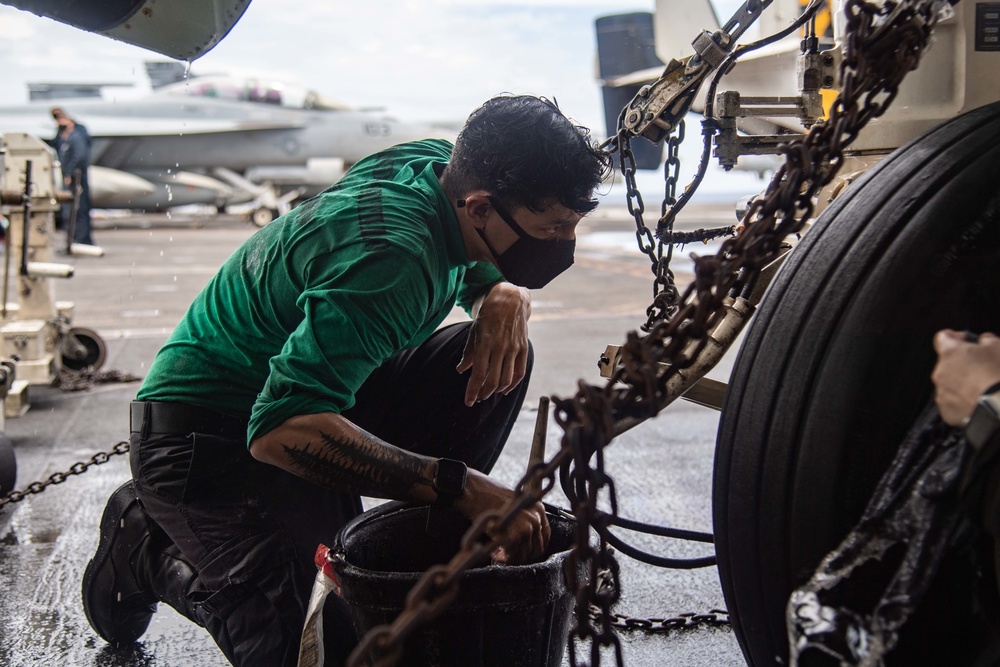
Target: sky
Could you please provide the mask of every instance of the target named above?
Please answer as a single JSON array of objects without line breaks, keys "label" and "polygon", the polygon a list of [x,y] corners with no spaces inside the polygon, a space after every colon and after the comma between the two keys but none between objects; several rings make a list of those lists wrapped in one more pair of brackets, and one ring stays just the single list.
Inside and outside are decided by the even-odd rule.
[{"label": "sky", "polygon": [[[495,0],[315,0],[290,3],[279,0],[253,0],[241,20],[221,43],[190,66],[193,74],[221,73],[299,83],[353,106],[382,107],[394,115],[414,120],[460,120],[487,98],[499,92],[528,92],[556,98],[567,113],[587,126],[603,126],[599,89],[595,80],[594,18],[602,15],[652,9],[654,0],[632,0],[626,3],[606,0],[542,0],[517,4]],[[0,94],[5,103],[27,101],[27,81],[104,82],[133,83],[142,91],[149,91],[143,61],[166,59],[162,56],[5,6],[0,9],[0,29],[4,35],[0,48]],[[112,95],[128,95],[127,90],[111,89]]]},{"label": "sky", "polygon": [[[604,136],[601,93],[596,80],[596,42],[593,22],[600,16],[653,9],[655,0],[543,0],[512,2],[497,0],[324,0],[253,0],[240,21],[219,45],[191,65],[192,74],[225,74],[301,84],[351,106],[382,108],[400,119],[459,122],[487,98],[503,92],[540,94],[556,100],[567,115]],[[167,59],[163,56],[0,4],[0,105],[27,102],[26,82],[132,83],[133,88],[108,88],[105,97],[134,97],[150,91],[143,62]],[[715,0],[717,14],[728,15],[741,3],[737,0]]]}]

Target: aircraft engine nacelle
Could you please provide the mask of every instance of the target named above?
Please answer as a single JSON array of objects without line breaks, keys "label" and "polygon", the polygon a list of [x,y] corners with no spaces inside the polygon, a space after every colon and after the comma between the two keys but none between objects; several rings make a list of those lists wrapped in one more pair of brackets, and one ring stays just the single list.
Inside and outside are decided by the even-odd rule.
[{"label": "aircraft engine nacelle", "polygon": [[181,60],[191,61],[205,54],[227,35],[248,7],[250,0],[172,0],[166,3],[153,0],[78,0],[72,3],[61,0],[1,0],[5,4],[94,33],[99,34]]},{"label": "aircraft engine nacelle", "polygon": [[310,158],[304,167],[294,166],[266,166],[254,167],[246,171],[246,177],[256,183],[269,183],[283,193],[299,190],[298,198],[306,198],[319,193],[340,180],[346,171],[345,161],[341,158]]}]

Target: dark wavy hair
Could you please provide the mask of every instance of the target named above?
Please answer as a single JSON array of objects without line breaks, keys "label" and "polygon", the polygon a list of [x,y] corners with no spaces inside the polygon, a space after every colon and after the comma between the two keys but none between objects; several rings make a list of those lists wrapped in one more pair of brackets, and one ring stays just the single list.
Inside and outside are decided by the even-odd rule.
[{"label": "dark wavy hair", "polygon": [[500,95],[489,100],[472,113],[457,138],[451,160],[442,177],[445,190],[450,197],[459,198],[472,190],[483,189],[493,194],[510,209],[522,206],[540,212],[554,200],[581,215],[590,212],[598,205],[593,192],[611,170],[611,156],[593,141],[587,128],[577,125],[565,116],[554,103],[544,98],[526,95]]}]

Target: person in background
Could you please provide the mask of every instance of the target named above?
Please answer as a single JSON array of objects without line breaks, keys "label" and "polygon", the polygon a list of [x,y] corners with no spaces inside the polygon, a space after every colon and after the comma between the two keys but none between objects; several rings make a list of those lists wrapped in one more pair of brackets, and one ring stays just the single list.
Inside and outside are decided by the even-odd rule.
[{"label": "person in background", "polygon": [[[73,192],[75,178],[80,190],[73,227],[73,242],[82,244],[93,245],[91,226],[91,204],[88,171],[90,165],[92,140],[85,126],[76,122],[61,107],[53,107],[50,112],[58,127],[58,131],[51,144],[56,151],[62,168],[64,189]],[[69,230],[69,213],[72,209],[72,204],[63,205],[62,227]]]}]

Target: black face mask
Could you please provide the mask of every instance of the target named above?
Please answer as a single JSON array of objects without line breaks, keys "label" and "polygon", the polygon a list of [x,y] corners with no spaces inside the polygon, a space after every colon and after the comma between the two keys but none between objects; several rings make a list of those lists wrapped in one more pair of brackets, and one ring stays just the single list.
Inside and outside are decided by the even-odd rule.
[{"label": "black face mask", "polygon": [[491,196],[490,202],[498,214],[513,231],[518,235],[518,239],[503,254],[498,254],[482,229],[476,228],[477,232],[488,247],[505,279],[514,284],[531,289],[539,289],[570,267],[574,262],[575,240],[545,240],[532,237],[523,230],[506,210]]}]

